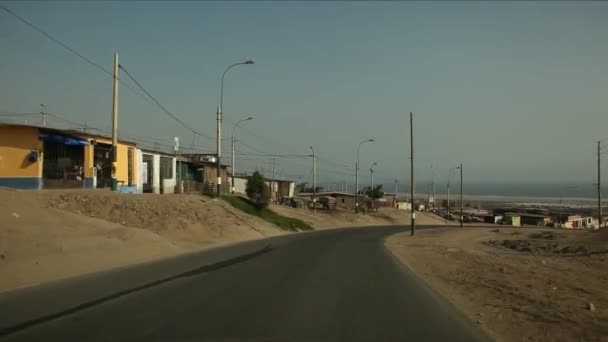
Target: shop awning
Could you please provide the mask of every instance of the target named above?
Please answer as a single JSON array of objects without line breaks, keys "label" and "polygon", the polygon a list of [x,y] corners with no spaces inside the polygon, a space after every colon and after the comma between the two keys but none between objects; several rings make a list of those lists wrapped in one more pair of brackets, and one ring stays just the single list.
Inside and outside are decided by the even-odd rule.
[{"label": "shop awning", "polygon": [[48,130],[44,130],[40,129],[39,132],[39,139],[45,142],[67,145],[72,146],[84,146],[88,145],[88,141],[85,139],[55,131]]}]

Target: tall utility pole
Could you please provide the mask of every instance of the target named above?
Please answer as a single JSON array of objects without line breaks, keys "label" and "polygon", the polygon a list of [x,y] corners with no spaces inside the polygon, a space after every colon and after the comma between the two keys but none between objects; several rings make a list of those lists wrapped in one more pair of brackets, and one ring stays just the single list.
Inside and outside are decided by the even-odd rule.
[{"label": "tall utility pole", "polygon": [[435,183],[435,170],[433,170],[432,164],[431,166],[432,174],[433,178],[432,187],[432,194],[433,204],[433,208],[435,208],[436,204],[436,188]]},{"label": "tall utility pole", "polygon": [[396,205],[397,200],[398,186],[398,181],[396,178],[395,180],[394,196],[393,201],[393,207],[397,206]]},{"label": "tall utility pole", "polygon": [[117,131],[118,101],[118,67],[119,69],[118,55],[116,52],[114,55],[113,84],[113,96],[112,119],[112,168],[111,172],[112,184],[112,190],[115,191],[116,189],[116,176],[115,169],[116,171],[117,153]]},{"label": "tall utility pole", "polygon": [[413,114],[414,113],[410,112],[410,168],[410,185],[411,207],[411,235],[413,236],[415,232],[415,219],[414,196],[414,153],[413,122]]},{"label": "tall utility pole", "polygon": [[177,171],[175,175],[177,182],[178,193],[183,193],[183,183],[181,179],[181,171],[179,159],[179,137],[174,137],[174,152],[176,160],[176,167]]},{"label": "tall utility pole", "polygon": [[312,150],[313,168],[313,209],[316,214],[316,156],[314,148],[312,146],[308,147]]},{"label": "tall utility pole", "polygon": [[45,127],[46,127],[46,116],[47,118],[46,108],[44,104],[40,104],[40,105],[42,109],[41,109],[42,121],[42,126]]},{"label": "tall utility pole", "polygon": [[450,210],[450,174],[448,174],[447,191],[447,213],[449,216]]},{"label": "tall utility pole", "polygon": [[463,167],[462,162],[459,167],[460,171],[460,226],[462,229],[463,225]]},{"label": "tall utility pole", "polygon": [[358,213],[359,211],[359,190],[358,173],[360,162],[359,163],[360,150],[360,146],[364,143],[370,142],[374,142],[374,139],[368,139],[363,141],[362,141],[358,144],[357,151],[356,165],[355,172],[355,212]]},{"label": "tall utility pole", "polygon": [[235,192],[235,174],[236,170],[235,165],[235,159],[236,159],[235,155],[236,133],[236,127],[238,127],[241,122],[248,121],[254,119],[251,116],[240,120],[236,123],[234,124],[232,132],[232,164],[231,166],[232,170],[231,193],[234,194]]},{"label": "tall utility pole", "polygon": [[374,186],[373,167],[377,165],[377,162],[374,162],[370,167],[370,178],[371,191],[373,191]]},{"label": "tall utility pole", "polygon": [[598,205],[598,226],[602,228],[602,207],[601,186],[601,141],[597,141],[597,183]]},{"label": "tall utility pole", "polygon": [[450,168],[448,171],[447,186],[447,213],[449,216],[450,212],[450,192],[451,176],[454,169],[458,169],[458,167],[454,168]]},{"label": "tall utility pole", "polygon": [[273,198],[273,200],[276,204],[277,200],[277,199],[275,195],[276,194],[275,187],[275,177],[276,161],[276,157],[273,158],[272,173],[272,180],[270,184],[271,184],[271,195]]},{"label": "tall utility pole", "polygon": [[221,131],[222,115],[222,111],[221,106],[218,106],[217,111],[217,121],[216,140],[217,150],[216,152],[217,156],[216,161],[217,165],[216,174],[217,179],[216,184],[216,193],[218,197],[221,195],[221,165],[220,161],[221,157]]}]

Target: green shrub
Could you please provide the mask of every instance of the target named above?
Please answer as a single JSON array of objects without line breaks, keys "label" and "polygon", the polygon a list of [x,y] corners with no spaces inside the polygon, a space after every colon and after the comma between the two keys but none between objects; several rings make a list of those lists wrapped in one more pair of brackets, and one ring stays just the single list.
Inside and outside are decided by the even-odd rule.
[{"label": "green shrub", "polygon": [[310,230],[314,229],[308,224],[300,219],[282,216],[267,208],[258,209],[253,202],[245,198],[237,196],[224,196],[223,199],[234,207],[248,214],[256,216],[266,221],[276,225],[285,230],[295,231],[298,230]]},{"label": "green shrub", "polygon": [[270,201],[270,192],[269,188],[266,184],[263,176],[257,171],[255,171],[252,176],[248,178],[246,186],[246,192],[247,196],[253,203],[257,209],[261,209],[265,208],[269,205]]}]

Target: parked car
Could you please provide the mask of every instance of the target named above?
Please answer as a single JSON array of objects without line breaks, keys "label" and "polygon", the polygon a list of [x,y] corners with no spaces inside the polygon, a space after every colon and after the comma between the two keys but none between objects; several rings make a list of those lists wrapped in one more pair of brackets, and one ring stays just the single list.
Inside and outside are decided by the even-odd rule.
[{"label": "parked car", "polygon": [[482,218],[474,216],[470,217],[470,222],[475,223],[482,223],[485,221]]}]

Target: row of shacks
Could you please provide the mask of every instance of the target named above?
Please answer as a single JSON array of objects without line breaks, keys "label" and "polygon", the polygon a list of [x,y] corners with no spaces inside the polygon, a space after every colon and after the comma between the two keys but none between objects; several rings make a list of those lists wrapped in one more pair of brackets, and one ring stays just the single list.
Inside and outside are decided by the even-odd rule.
[{"label": "row of shacks", "polygon": [[[114,179],[117,191],[132,193],[192,193],[196,192],[213,193],[217,186],[217,164],[215,155],[203,154],[173,154],[138,146],[135,142],[118,139],[116,162],[112,161],[112,142],[110,137],[75,130],[57,129],[30,125],[8,124],[0,124],[0,187],[23,189],[92,188],[110,188]],[[273,180],[267,179],[274,200],[279,198],[293,196],[294,182],[283,180]],[[223,194],[229,192],[233,186],[229,166],[221,164],[221,186]],[[238,193],[245,193],[246,176],[235,177],[234,190]]]}]

